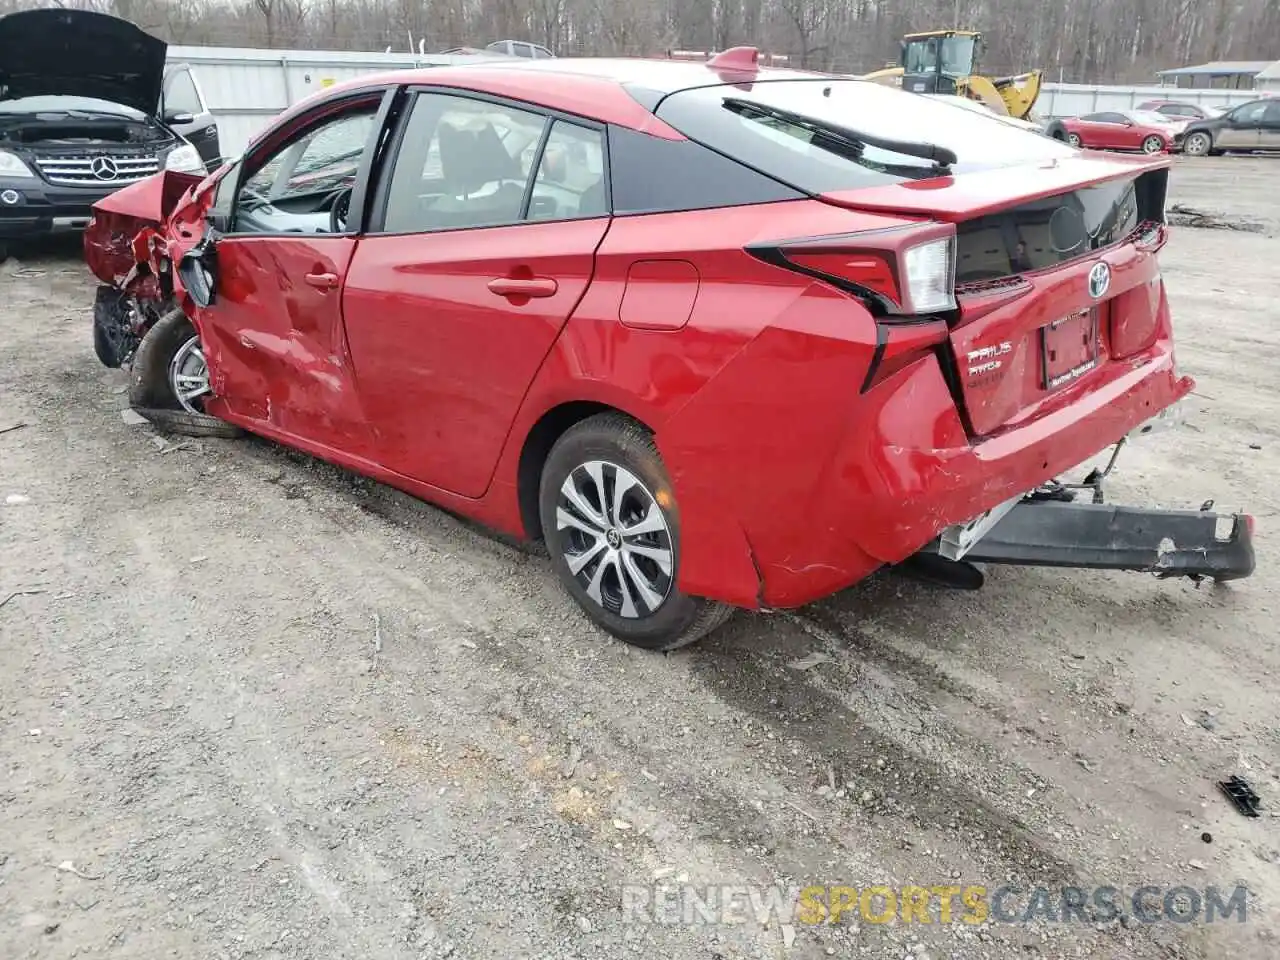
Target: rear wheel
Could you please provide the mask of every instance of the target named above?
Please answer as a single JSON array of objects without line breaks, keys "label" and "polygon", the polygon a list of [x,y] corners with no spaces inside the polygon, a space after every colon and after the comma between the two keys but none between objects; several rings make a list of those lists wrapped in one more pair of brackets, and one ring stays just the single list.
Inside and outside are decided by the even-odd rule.
[{"label": "rear wheel", "polygon": [[1212,139],[1210,135],[1202,131],[1198,131],[1189,135],[1184,142],[1183,150],[1186,155],[1197,157],[1208,155],[1212,150]]},{"label": "rear wheel", "polygon": [[155,323],[141,341],[131,367],[130,405],[156,425],[171,432],[185,435],[235,437],[242,433],[238,427],[204,413],[204,402],[211,394],[208,369],[198,334],[190,320],[176,307]]},{"label": "rear wheel", "polygon": [[685,595],[676,588],[680,541],[680,519],[669,480],[650,433],[630,418],[613,413],[594,416],[570,428],[553,447],[543,468],[539,499],[541,523],[550,558],[563,585],[592,620],[622,641],[649,650],[671,650],[692,643],[725,622],[734,611],[731,606]]},{"label": "rear wheel", "polygon": [[1143,140],[1141,148],[1145,154],[1154,154],[1160,152],[1165,149],[1165,144],[1162,138],[1152,134]]},{"label": "rear wheel", "polygon": [[1082,147],[1082,141],[1079,135],[1074,133],[1069,133],[1067,137],[1067,141],[1069,145],[1077,149]]}]

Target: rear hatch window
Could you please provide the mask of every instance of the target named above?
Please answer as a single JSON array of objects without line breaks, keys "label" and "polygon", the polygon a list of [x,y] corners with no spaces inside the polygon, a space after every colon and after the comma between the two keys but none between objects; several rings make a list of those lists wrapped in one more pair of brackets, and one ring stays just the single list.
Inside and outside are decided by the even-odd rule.
[{"label": "rear hatch window", "polygon": [[657,116],[688,137],[797,189],[813,195],[938,176],[928,161],[868,145],[855,159],[814,144],[811,130],[740,106],[743,102],[794,114],[886,139],[926,142],[952,150],[957,157],[954,174],[1039,163],[1072,157],[1075,152],[1067,145],[997,118],[922,96],[904,93],[869,81],[833,79],[787,80],[692,88],[669,95],[658,105]]}]

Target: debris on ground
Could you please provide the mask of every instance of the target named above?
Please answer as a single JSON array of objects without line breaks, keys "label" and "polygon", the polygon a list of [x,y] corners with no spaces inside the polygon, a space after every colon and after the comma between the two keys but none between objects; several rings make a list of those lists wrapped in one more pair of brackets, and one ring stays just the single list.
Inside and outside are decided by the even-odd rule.
[{"label": "debris on ground", "polygon": [[131,408],[127,408],[120,411],[121,420],[127,425],[134,426],[145,425],[150,422],[144,417]]},{"label": "debris on ground", "polygon": [[13,591],[3,598],[0,602],[0,608],[4,607],[8,603],[18,597],[23,596],[41,594],[46,591],[38,589],[28,589]]},{"label": "debris on ground", "polygon": [[1265,232],[1265,226],[1260,222],[1236,215],[1229,217],[1180,204],[1173,204],[1168,208],[1166,218],[1169,225],[1208,229],[1219,229],[1255,233]]},{"label": "debris on ground", "polygon": [[561,775],[566,779],[571,779],[582,757],[582,750],[581,746],[575,743],[570,748],[567,756],[561,767]]},{"label": "debris on ground", "polygon": [[0,435],[6,434],[23,428],[28,425],[24,422],[18,422],[4,427],[0,427]]},{"label": "debris on ground", "polygon": [[797,671],[805,671],[822,664],[834,661],[832,657],[825,653],[820,651],[815,651],[802,658],[792,661],[787,664],[788,668]]},{"label": "debris on ground", "polygon": [[1249,783],[1238,775],[1234,775],[1226,780],[1218,783],[1220,790],[1228,797],[1239,812],[1248,817],[1255,818],[1260,816],[1260,798]]},{"label": "debris on ground", "polygon": [[70,873],[83,879],[92,880],[97,880],[102,879],[102,875],[95,875],[86,873],[77,868],[74,861],[67,860],[53,866],[54,869],[60,872]]}]

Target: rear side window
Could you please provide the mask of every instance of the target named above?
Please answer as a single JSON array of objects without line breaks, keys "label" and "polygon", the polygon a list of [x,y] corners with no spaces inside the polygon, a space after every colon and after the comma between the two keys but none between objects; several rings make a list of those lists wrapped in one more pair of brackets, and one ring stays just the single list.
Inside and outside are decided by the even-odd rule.
[{"label": "rear side window", "polygon": [[776,180],[690,140],[670,140],[645,134],[625,128],[611,126],[608,131],[613,210],[615,215],[684,211],[800,199],[804,194]]},{"label": "rear side window", "polygon": [[556,220],[600,217],[608,214],[607,194],[602,131],[557,120],[553,125],[543,151],[535,179],[527,216],[531,220]]},{"label": "rear side window", "polygon": [[741,101],[798,115],[819,123],[849,128],[884,139],[927,142],[950,149],[959,157],[955,172],[1005,167],[1070,157],[1072,149],[1035,131],[1021,129],[1000,119],[866,81],[834,79],[765,81],[746,86],[713,86],[680,91],[663,99],[656,114],[689,138],[812,195],[934,176],[929,162],[867,145],[856,159],[827,149],[804,127],[742,108]]},{"label": "rear side window", "polygon": [[385,232],[400,233],[501,225],[519,221],[533,162],[547,120],[544,116],[503,105],[434,93],[419,95],[415,100],[392,172],[384,225]]}]

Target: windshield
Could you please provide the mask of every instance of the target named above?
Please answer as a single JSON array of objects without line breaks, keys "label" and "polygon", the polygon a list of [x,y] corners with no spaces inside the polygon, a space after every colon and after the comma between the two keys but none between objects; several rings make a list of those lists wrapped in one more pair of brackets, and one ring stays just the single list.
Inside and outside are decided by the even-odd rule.
[{"label": "windshield", "polygon": [[1129,118],[1138,123],[1150,125],[1177,125],[1185,121],[1185,118],[1181,118],[1170,116],[1153,111],[1149,112],[1147,111],[1135,110],[1128,114]]},{"label": "windshield", "polygon": [[949,37],[937,37],[908,41],[905,52],[903,65],[905,73],[931,73],[940,68],[943,74],[955,77],[968,76],[972,71],[976,38],[969,36]]},{"label": "windshield", "polygon": [[787,80],[756,83],[749,88],[720,86],[689,89],[668,96],[659,107],[658,116],[691,139],[807,193],[816,194],[936,176],[929,162],[869,145],[856,154],[832,149],[810,130],[784,120],[726,106],[726,102],[748,102],[886,139],[926,142],[949,149],[957,155],[955,174],[1070,158],[1075,153],[1068,145],[1010,124],[993,115],[960,109],[933,99],[858,80]]},{"label": "windshield", "polygon": [[130,107],[104,100],[86,97],[54,95],[42,95],[0,100],[0,113],[62,113],[73,112],[106,114],[140,120],[145,118],[145,114]]}]

